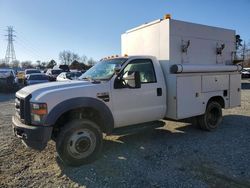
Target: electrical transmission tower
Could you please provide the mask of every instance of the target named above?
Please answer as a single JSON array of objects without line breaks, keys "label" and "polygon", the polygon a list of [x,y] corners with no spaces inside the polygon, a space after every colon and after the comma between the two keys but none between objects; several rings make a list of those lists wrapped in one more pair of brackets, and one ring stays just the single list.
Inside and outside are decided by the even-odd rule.
[{"label": "electrical transmission tower", "polygon": [[8,26],[8,35],[4,35],[8,37],[7,38],[8,43],[6,52],[5,59],[6,63],[9,63],[14,61],[15,59],[16,61],[16,57],[14,47],[13,40],[14,42],[14,37],[15,37],[17,36],[13,34],[14,32],[14,31],[12,26]]}]

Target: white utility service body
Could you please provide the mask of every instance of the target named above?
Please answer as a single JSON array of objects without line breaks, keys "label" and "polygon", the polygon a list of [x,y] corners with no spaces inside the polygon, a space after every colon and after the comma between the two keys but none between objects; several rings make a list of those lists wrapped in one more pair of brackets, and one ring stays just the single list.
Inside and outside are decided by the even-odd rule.
[{"label": "white utility service body", "polygon": [[[224,108],[230,108],[240,106],[241,100],[241,76],[239,72],[241,68],[240,66],[232,65],[235,50],[235,31],[221,28],[202,25],[169,19],[160,19],[153,22],[145,24],[127,31],[121,36],[122,42],[122,54],[137,55],[151,55],[156,57],[159,61],[163,70],[166,84],[167,103],[166,105],[167,109],[165,117],[177,120],[199,115],[204,114],[208,100],[212,97],[216,96],[220,96],[224,98],[225,104]],[[217,55],[217,50],[222,52]],[[221,45],[225,46],[221,50]],[[175,70],[171,73],[171,68]]]},{"label": "white utility service body", "polygon": [[57,152],[62,161],[70,165],[79,165],[93,161],[101,150],[103,137],[102,133],[111,134],[118,128],[127,127],[131,125],[138,127],[145,124],[152,126],[152,122],[166,118],[178,120],[192,117],[196,119],[201,128],[209,131],[217,128],[222,119],[222,108],[230,108],[240,106],[241,78],[240,71],[241,67],[232,64],[235,47],[235,32],[231,30],[178,21],[170,19],[161,19],[138,27],[125,32],[122,36],[122,54],[129,54],[120,57],[114,56],[102,60],[82,75],[78,81],[70,81],[41,84],[25,87],[16,93],[16,100],[15,104],[16,114],[12,119],[15,135],[23,140],[26,145],[37,150],[41,150],[45,148],[49,140],[53,139],[56,143]]}]

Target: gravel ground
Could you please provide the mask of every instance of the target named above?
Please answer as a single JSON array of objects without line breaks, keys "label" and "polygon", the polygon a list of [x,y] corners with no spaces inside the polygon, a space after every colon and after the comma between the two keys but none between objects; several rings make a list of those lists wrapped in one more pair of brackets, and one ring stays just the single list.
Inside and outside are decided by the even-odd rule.
[{"label": "gravel ground", "polygon": [[12,134],[11,121],[11,117],[14,112],[14,94],[0,94],[0,187],[250,187],[250,80],[244,80],[242,86],[242,107],[228,110],[224,110],[224,118],[220,127],[215,132],[204,132],[186,123],[180,123],[167,121],[164,127],[156,129],[147,129],[143,131],[128,135],[116,136],[109,136],[105,138],[103,153],[101,157],[94,163],[77,168],[65,167],[61,164],[55,152],[55,144],[51,141],[43,152],[38,152],[27,149],[22,145],[20,140],[15,138]]}]

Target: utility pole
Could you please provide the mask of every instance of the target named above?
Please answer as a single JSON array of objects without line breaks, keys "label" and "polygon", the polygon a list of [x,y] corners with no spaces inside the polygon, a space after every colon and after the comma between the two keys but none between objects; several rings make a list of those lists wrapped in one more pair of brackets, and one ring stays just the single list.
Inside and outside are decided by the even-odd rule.
[{"label": "utility pole", "polygon": [[6,63],[9,63],[14,61],[15,59],[16,61],[16,57],[14,47],[13,40],[14,42],[14,37],[15,37],[17,36],[13,34],[14,32],[13,27],[11,26],[6,27],[8,28],[8,35],[4,35],[8,37],[7,38],[8,43],[6,52],[5,59]]}]

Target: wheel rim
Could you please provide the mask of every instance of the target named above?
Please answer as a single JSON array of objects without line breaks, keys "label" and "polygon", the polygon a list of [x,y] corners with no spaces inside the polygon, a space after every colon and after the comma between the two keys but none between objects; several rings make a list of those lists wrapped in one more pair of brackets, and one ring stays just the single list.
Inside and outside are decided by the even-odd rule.
[{"label": "wheel rim", "polygon": [[68,153],[73,157],[78,159],[87,157],[88,156],[95,150],[96,144],[96,138],[94,132],[88,129],[80,129],[82,130],[78,130],[71,135],[68,141],[67,146]]},{"label": "wheel rim", "polygon": [[216,127],[219,121],[221,114],[219,109],[217,108],[214,108],[210,109],[209,113],[208,111],[207,120],[208,124],[212,127]]}]

